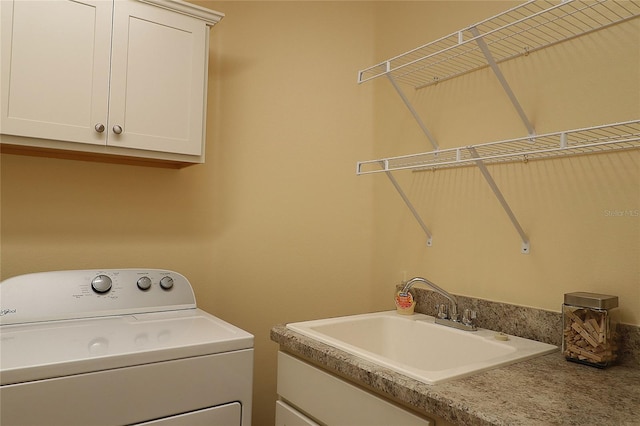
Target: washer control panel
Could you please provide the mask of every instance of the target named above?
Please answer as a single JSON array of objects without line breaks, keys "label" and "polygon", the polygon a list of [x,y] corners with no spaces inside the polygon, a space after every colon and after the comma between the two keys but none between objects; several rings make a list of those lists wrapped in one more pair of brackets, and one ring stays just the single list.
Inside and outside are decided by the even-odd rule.
[{"label": "washer control panel", "polygon": [[190,283],[184,276],[174,271],[155,269],[105,269],[95,270],[58,271],[29,274],[10,278],[0,283],[0,325],[69,319],[97,317],[196,308],[195,297]]}]

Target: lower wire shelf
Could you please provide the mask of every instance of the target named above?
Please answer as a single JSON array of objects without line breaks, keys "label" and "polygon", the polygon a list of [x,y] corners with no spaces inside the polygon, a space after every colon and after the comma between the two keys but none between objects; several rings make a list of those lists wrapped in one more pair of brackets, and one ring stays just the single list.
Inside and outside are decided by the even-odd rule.
[{"label": "lower wire shelf", "polygon": [[550,158],[600,153],[640,148],[640,120],[630,121],[559,132],[530,136],[514,139],[402,156],[357,162],[357,174],[385,173],[427,236],[427,246],[431,246],[433,242],[432,234],[409,199],[391,173],[401,170],[431,170],[474,165],[478,167],[521,239],[520,252],[528,255],[531,250],[530,242],[528,237],[488,170],[485,164],[535,160]]},{"label": "lower wire shelf", "polygon": [[402,170],[410,170],[433,169],[474,165],[480,161],[485,164],[523,161],[599,153],[640,148],[640,119],[623,122],[519,138],[467,146],[373,160],[357,162],[357,175]]}]

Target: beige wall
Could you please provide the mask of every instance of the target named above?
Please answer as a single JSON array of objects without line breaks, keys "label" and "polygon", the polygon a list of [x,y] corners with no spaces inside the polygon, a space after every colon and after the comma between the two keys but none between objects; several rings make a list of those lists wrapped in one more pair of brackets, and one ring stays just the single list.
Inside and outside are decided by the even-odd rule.
[{"label": "beige wall", "polygon": [[[7,155],[1,156],[1,278],[41,270],[144,266],[174,269],[191,278],[200,306],[256,335],[254,425],[272,424],[275,395],[275,344],[269,341],[269,328],[278,323],[391,308],[392,287],[404,276],[425,275],[452,292],[558,311],[564,292],[580,290],[618,294],[625,323],[640,324],[640,217],[606,217],[605,209],[640,210],[639,152],[491,167],[493,175],[531,239],[532,254],[520,255],[518,236],[475,168],[427,173],[401,173],[396,175],[434,233],[434,246],[426,249],[422,232],[384,176],[355,176],[356,161],[431,149],[386,80],[356,85],[357,70],[504,9],[502,2],[201,2],[228,15],[211,33],[207,164],[174,170]],[[638,118],[640,110],[638,21],[506,64],[503,69],[539,132]],[[522,135],[523,131],[491,74],[484,71],[410,94],[444,148]]]}]

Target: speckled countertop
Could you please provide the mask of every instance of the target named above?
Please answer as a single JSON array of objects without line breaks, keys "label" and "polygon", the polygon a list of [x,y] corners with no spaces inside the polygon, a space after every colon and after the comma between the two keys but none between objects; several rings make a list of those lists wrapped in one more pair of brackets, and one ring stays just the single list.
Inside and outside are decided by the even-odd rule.
[{"label": "speckled countertop", "polygon": [[439,416],[450,422],[464,426],[483,425],[640,425],[640,368],[636,365],[617,365],[603,370],[566,361],[559,351],[540,357],[434,385],[425,384],[287,329],[285,325],[278,325],[271,329],[271,339],[280,345],[281,349],[307,360],[362,386],[422,413]]}]

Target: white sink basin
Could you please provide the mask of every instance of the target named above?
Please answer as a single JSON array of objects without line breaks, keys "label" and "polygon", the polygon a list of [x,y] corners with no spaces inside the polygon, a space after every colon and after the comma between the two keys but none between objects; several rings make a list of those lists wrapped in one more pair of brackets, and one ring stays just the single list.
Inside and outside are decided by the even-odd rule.
[{"label": "white sink basin", "polygon": [[[434,317],[421,314],[415,314],[410,316],[400,315],[393,311],[383,312],[317,320],[287,324],[287,328],[388,368],[428,384],[433,384],[516,362],[552,352],[556,350],[556,346],[514,336],[507,336],[490,330],[464,331],[436,324]],[[497,340],[505,337],[509,340]]]}]

